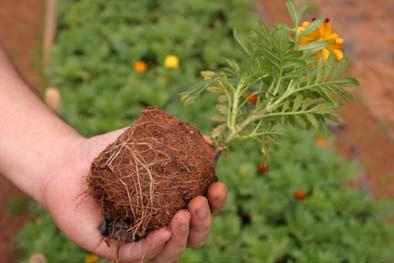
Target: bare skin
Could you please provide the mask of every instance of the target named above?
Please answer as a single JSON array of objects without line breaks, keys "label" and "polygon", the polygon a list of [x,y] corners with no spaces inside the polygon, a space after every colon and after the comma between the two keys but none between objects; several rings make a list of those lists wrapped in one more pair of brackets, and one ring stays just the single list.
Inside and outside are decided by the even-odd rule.
[{"label": "bare skin", "polygon": [[[0,173],[4,175],[18,187],[45,207],[51,215],[59,228],[72,240],[80,246],[99,256],[115,260],[117,255],[117,244],[107,246],[97,228],[103,218],[99,209],[91,197],[78,198],[86,189],[86,178],[91,162],[102,150],[119,136],[122,130],[115,131],[90,138],[84,138],[60,119],[30,91],[26,85],[15,72],[0,48],[0,119],[2,123],[0,127]],[[158,230],[152,233],[145,239],[135,243],[121,244],[119,251],[120,262],[143,262],[149,259],[156,263],[176,262],[187,246],[196,248],[202,246],[208,237],[211,228],[212,214],[220,211],[225,205],[227,198],[227,190],[224,184],[219,182],[211,185],[208,191],[208,198],[200,196],[191,201],[187,209],[180,211],[175,215],[168,228]]]}]

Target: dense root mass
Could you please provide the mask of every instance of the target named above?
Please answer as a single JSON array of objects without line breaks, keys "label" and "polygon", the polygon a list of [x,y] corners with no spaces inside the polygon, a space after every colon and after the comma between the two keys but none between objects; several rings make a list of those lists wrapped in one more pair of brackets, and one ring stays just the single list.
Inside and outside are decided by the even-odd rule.
[{"label": "dense root mass", "polygon": [[208,186],[216,180],[215,171],[215,153],[211,146],[205,141],[197,129],[156,108],[149,108],[144,110],[137,121],[132,125],[113,143],[108,146],[92,163],[88,179],[89,194],[101,205],[105,220],[101,229],[103,234],[115,239],[126,241],[137,240],[146,236],[149,232],[168,225],[174,215],[177,211],[186,207],[190,199],[206,193]]}]

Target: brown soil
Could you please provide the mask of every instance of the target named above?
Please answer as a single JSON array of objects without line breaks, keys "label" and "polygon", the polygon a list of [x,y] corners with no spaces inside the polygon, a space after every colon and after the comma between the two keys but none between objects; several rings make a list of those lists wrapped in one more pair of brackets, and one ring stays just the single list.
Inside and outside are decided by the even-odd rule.
[{"label": "brown soil", "polygon": [[[378,197],[394,197],[394,163],[390,160],[394,153],[394,90],[392,86],[394,79],[394,52],[392,48],[394,43],[394,27],[393,29],[394,19],[392,13],[394,9],[394,2],[390,0],[362,1],[352,0],[314,0],[309,2],[317,4],[318,8],[312,16],[329,17],[338,32],[345,40],[345,52],[352,62],[352,74],[360,81],[361,87],[353,91],[356,100],[344,106],[338,113],[346,127],[338,132],[336,145],[340,152],[350,158],[355,158],[359,161],[361,169],[360,183],[363,188],[370,190]],[[261,0],[261,14],[266,21],[282,21],[290,24],[290,19],[287,13],[284,1]]]},{"label": "brown soil", "polygon": [[[35,65],[42,32],[42,28],[45,0],[0,0],[0,43],[6,50],[12,61],[24,79],[30,84],[33,89],[37,88],[40,82],[40,75],[37,71]],[[24,195],[4,177],[0,174],[0,263],[7,263],[16,262],[13,253],[15,232],[24,224],[28,217],[27,215],[16,216],[9,216],[6,210],[7,205],[10,200]]]},{"label": "brown soil", "polygon": [[197,196],[206,194],[208,186],[216,180],[215,171],[215,151],[204,139],[197,129],[156,108],[149,108],[144,110],[137,121],[131,126],[113,143],[106,148],[95,160],[92,164],[90,173],[88,177],[89,192],[102,207],[104,216],[111,225],[108,233],[110,238],[128,241],[138,240],[152,231],[169,225],[170,221],[177,211],[185,208],[190,200]]},{"label": "brown soil", "polygon": [[10,58],[25,81],[29,84],[32,89],[37,90],[42,79],[38,71],[40,67],[40,57],[42,33],[45,4],[45,0],[0,0],[0,43],[6,50]]}]

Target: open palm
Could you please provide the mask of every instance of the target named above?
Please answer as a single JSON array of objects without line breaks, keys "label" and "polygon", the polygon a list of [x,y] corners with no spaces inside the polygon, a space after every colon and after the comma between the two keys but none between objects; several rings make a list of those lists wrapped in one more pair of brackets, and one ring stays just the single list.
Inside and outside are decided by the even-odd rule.
[{"label": "open palm", "polygon": [[72,240],[80,246],[100,256],[110,259],[120,259],[120,262],[141,262],[151,259],[156,263],[177,261],[182,252],[187,245],[194,247],[200,247],[208,237],[211,225],[211,213],[219,210],[226,204],[227,192],[226,187],[221,183],[212,184],[208,191],[208,199],[201,196],[194,199],[189,203],[188,209],[180,211],[173,218],[168,229],[161,229],[149,234],[147,238],[138,242],[122,244],[116,241],[111,241],[110,247],[106,244],[105,239],[99,232],[98,227],[102,220],[102,215],[98,206],[92,198],[83,194],[87,191],[86,177],[89,171],[90,165],[94,158],[119,136],[123,130],[119,130],[91,138],[82,140],[78,147],[54,176],[49,180],[44,189],[44,205],[49,211],[58,227]]}]

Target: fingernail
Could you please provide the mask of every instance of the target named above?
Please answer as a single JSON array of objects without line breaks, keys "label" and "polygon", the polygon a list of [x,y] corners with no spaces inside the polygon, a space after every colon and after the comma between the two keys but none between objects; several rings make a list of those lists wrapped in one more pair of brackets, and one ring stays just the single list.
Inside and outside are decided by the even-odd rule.
[{"label": "fingernail", "polygon": [[189,225],[189,219],[187,218],[189,218],[185,213],[184,217],[182,217],[178,218],[178,225],[181,231],[186,232],[188,231]]},{"label": "fingernail", "polygon": [[216,196],[215,200],[217,201],[222,200],[225,198],[225,194],[226,193],[222,192],[220,194]]},{"label": "fingernail", "polygon": [[208,216],[209,212],[208,205],[207,207],[206,205],[198,209],[196,213],[197,213],[197,215],[201,218],[206,218],[204,217]]},{"label": "fingernail", "polygon": [[185,223],[183,222],[180,227],[181,231],[186,232],[187,232],[189,226]]},{"label": "fingernail", "polygon": [[172,233],[168,230],[163,230],[160,234],[162,238],[162,239],[167,240],[170,238],[171,234]]}]

